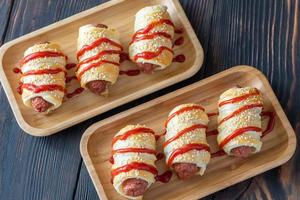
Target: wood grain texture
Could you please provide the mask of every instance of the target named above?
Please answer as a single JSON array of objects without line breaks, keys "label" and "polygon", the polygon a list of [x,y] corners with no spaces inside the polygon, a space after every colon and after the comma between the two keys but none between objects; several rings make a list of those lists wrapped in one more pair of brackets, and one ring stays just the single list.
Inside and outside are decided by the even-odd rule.
[{"label": "wood grain texture", "polygon": [[[214,2],[210,0],[180,0],[182,6],[188,18],[205,51],[207,48],[208,43],[210,28],[210,22],[213,11]],[[191,78],[180,83],[174,85],[167,88],[151,94],[127,104],[97,117],[89,121],[95,122],[99,119],[103,119],[119,112],[124,111],[128,109],[150,100],[158,97],[162,95],[175,90],[198,80],[200,80],[200,76],[202,77],[201,69],[198,73]],[[78,183],[77,188],[75,199],[97,199],[98,197],[95,189],[88,173],[84,164],[82,164]],[[212,199],[212,195],[207,197],[202,199]]]},{"label": "wood grain texture", "polygon": [[[93,123],[169,92],[238,64],[247,64],[254,65],[265,73],[271,82],[272,86],[296,132],[300,134],[299,98],[300,78],[299,33],[299,1],[293,0],[280,1],[264,0],[181,0],[182,5],[192,25],[206,52],[206,65],[194,77],[155,93],[151,94],[80,124],[57,136],[37,140],[22,133],[13,116],[2,88],[0,90],[0,199],[72,199],[74,194],[76,199],[97,199],[95,190],[84,166],[81,162],[78,150],[80,137],[85,128]],[[28,0],[5,0],[0,2],[1,15],[8,12],[6,6],[8,2],[13,11],[8,22],[7,17],[0,18],[1,26],[3,21],[7,21],[8,29],[1,28],[0,32],[4,37],[6,32],[5,42],[66,17],[105,2],[100,0],[88,0],[84,1],[74,0],[42,0],[38,1]],[[288,199],[297,199],[300,193],[299,189],[300,181],[299,173],[300,165],[300,157],[298,147],[297,152],[291,161],[281,167],[263,174],[251,180],[243,182],[208,197],[205,199]],[[55,144],[55,148],[49,148],[50,144]],[[77,190],[75,181],[79,178]],[[35,171],[38,165],[39,171]],[[81,170],[75,170],[81,166]],[[8,186],[14,186],[13,190]]]},{"label": "wood grain texture", "polygon": [[[300,9],[298,1],[286,1],[248,0],[242,1],[220,0],[216,0],[215,3],[206,63],[203,69],[205,76],[208,76],[226,69],[235,64],[246,64],[255,66],[259,69],[266,75],[272,86],[295,130],[299,135],[300,107],[299,103],[300,83],[300,70],[299,13]],[[299,161],[300,153],[298,147],[297,152],[291,161],[281,167],[258,176],[251,180],[244,182],[245,188],[241,189],[239,184],[215,194],[215,199],[287,199],[285,198],[295,199],[299,198],[300,192],[299,188],[300,182],[299,172],[300,168]]]},{"label": "wood grain texture", "polygon": [[[23,133],[17,124],[10,109],[2,87],[0,88],[0,128],[1,132],[0,137],[0,199],[6,199],[10,200],[19,199],[72,199],[76,189],[77,176],[81,162],[81,157],[79,151],[79,143],[82,132],[86,129],[86,125],[75,126],[56,136],[45,138],[35,138]],[[10,40],[53,22],[94,6],[102,1],[81,1],[84,3],[79,3],[76,1],[49,1],[45,0],[37,1],[25,1],[14,1],[13,9],[10,18],[8,28],[6,32],[5,41]],[[56,10],[60,10],[59,14]]]},{"label": "wood grain texture", "polygon": [[[177,0],[119,0],[115,0],[103,5],[101,5],[60,22],[49,26],[5,44],[0,51],[0,57],[1,63],[0,74],[1,82],[8,98],[13,111],[20,127],[29,134],[36,136],[47,136],[69,127],[126,103],[171,85],[179,82],[192,76],[201,68],[204,57],[203,49],[181,7]],[[127,49],[132,33],[136,12],[146,6],[163,3],[167,7],[175,27],[184,28],[184,33],[181,35],[184,39],[184,43],[178,47],[174,47],[174,56],[190,51],[188,55],[183,63],[174,62],[166,69],[157,71],[151,75],[141,74],[138,76],[119,76],[117,82],[109,87],[109,93],[106,99],[102,97],[86,91],[72,99],[68,99],[57,109],[52,114],[46,115],[38,113],[31,108],[25,106],[21,97],[17,91],[19,75],[13,72],[13,68],[18,65],[18,60],[22,59],[24,51],[33,44],[47,41],[60,44],[61,49],[68,57],[68,62],[76,62],[76,43],[78,36],[78,30],[82,25],[103,23],[114,28],[120,32],[120,41],[125,49]],[[70,92],[79,87],[78,81],[73,81],[66,85],[66,90]],[[134,68],[133,63],[125,62],[120,65],[121,70],[130,68]],[[126,18],[126,22],[121,20]],[[117,16],[113,13],[119,13]],[[175,37],[179,37],[177,33]]]},{"label": "wood grain texture", "polygon": [[[139,106],[92,125],[87,129],[82,137],[80,145],[81,153],[85,164],[101,199],[125,199],[115,191],[110,181],[110,172],[111,164],[108,162],[111,155],[111,141],[114,135],[122,128],[129,124],[144,124],[152,129],[158,134],[163,133],[163,125],[170,111],[178,105],[193,102],[203,106],[208,114],[217,110],[217,102],[221,94],[228,89],[238,85],[242,87],[250,86],[258,88],[263,95],[264,109],[270,111],[276,112],[276,122],[273,131],[268,135],[262,139],[263,145],[260,152],[248,158],[243,159],[225,156],[216,158],[212,158],[203,177],[196,176],[189,180],[185,181],[179,180],[174,176],[168,184],[162,184],[158,182],[152,185],[144,195],[144,199],[196,199],[204,196],[275,167],[287,161],[293,154],[295,150],[296,142],[295,134],[285,115],[268,82],[261,72],[252,67],[244,66],[239,66],[223,72],[158,98]],[[207,137],[211,152],[215,152],[219,150],[215,136]],[[212,117],[207,130],[211,130],[217,127],[217,120]],[[162,173],[166,167],[163,160],[157,162],[158,171]],[[157,148],[160,153],[162,150],[162,144],[164,139],[157,140]],[[262,127],[267,127],[268,119],[262,120]],[[169,191],[177,191],[176,194]]]},{"label": "wood grain texture", "polygon": [[8,0],[6,1],[1,1],[0,4],[0,22],[1,26],[0,33],[0,45],[2,45],[4,40],[5,34],[6,36],[7,27],[9,23],[9,19],[11,14],[13,4],[13,0]]}]

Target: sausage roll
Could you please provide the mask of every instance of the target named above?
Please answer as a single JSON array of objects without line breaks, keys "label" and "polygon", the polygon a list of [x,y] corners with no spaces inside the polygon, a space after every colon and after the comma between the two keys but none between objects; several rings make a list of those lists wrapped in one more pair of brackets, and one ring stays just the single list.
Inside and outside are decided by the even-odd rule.
[{"label": "sausage roll", "polygon": [[150,187],[155,181],[155,177],[158,173],[157,169],[155,165],[156,157],[156,142],[155,138],[154,131],[144,126],[140,125],[128,125],[122,129],[114,136],[112,144],[112,154],[114,162],[113,162],[111,174],[112,174],[112,181],[113,185],[117,192],[126,197],[130,199],[141,199],[146,189]]},{"label": "sausage roll", "polygon": [[60,47],[56,44],[48,43],[43,43],[41,44],[37,44],[27,49],[24,54],[24,58],[20,62],[22,75],[20,81],[20,88],[22,93],[22,99],[25,105],[32,108],[38,112],[47,113],[59,107],[62,103],[63,98],[65,93],[65,74],[66,56],[60,51]]},{"label": "sausage roll", "polygon": [[262,132],[261,125],[261,113],[263,106],[262,98],[258,89],[249,87],[243,88],[232,88],[224,92],[220,97],[218,108],[219,108],[218,127],[218,134],[217,138],[219,146],[229,155],[232,155],[240,157],[246,157],[253,153],[259,152],[261,148],[262,144],[261,139]]},{"label": "sausage roll", "polygon": [[119,75],[119,68],[120,54],[122,50],[122,47],[119,40],[119,34],[116,30],[108,28],[107,26],[101,24],[96,26],[90,24],[80,27],[79,31],[78,44],[77,48],[78,50],[77,54],[78,64],[76,73],[78,80],[80,80],[81,87],[86,88],[96,94],[103,95],[107,94],[108,90],[108,84],[113,84],[116,82]]},{"label": "sausage roll", "polygon": [[204,108],[199,105],[195,104],[184,104],[176,107],[171,111],[165,125],[166,129],[165,141],[163,145],[166,158],[166,162],[169,167],[173,168],[177,175],[181,179],[186,179],[190,178],[196,174],[204,175],[203,174],[210,159],[210,149],[206,139],[206,133],[207,125],[209,120],[207,115],[204,110]]},{"label": "sausage roll", "polygon": [[135,17],[135,24],[134,29],[135,33],[129,46],[129,55],[131,60],[137,63],[141,70],[146,73],[150,73],[154,70],[160,70],[164,69],[169,66],[172,62],[173,56],[172,44],[172,40],[174,36],[174,25],[170,18],[169,14],[167,11],[167,7],[162,5],[156,5],[154,6],[146,7],[138,11]]}]

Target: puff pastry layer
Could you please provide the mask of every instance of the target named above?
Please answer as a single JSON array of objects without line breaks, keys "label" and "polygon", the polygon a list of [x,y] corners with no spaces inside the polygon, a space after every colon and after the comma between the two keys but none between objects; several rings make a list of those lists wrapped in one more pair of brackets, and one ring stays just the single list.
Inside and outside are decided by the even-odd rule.
[{"label": "puff pastry layer", "polygon": [[111,84],[114,84],[117,80],[119,73],[119,68],[120,54],[122,50],[122,47],[119,40],[119,34],[116,30],[109,28],[96,27],[96,26],[90,24],[80,27],[77,46],[78,51],[77,54],[77,58],[79,62],[76,74],[78,79],[80,81],[81,87],[86,88],[86,84],[91,81],[100,80],[106,81]]},{"label": "puff pastry layer", "polygon": [[[116,191],[127,198],[134,199],[140,199],[143,197],[141,196],[134,197],[125,195],[122,187],[122,183],[128,179],[134,178],[137,179],[141,179],[147,182],[149,188],[155,181],[155,177],[157,174],[157,170],[155,165],[156,157],[156,142],[153,130],[141,125],[128,125],[122,129],[114,136],[112,146],[112,152],[114,163],[112,166],[112,177],[113,185]],[[140,167],[134,165],[140,165],[141,169]],[[121,169],[128,169],[124,171]],[[144,168],[150,168],[148,170]]]},{"label": "puff pastry layer", "polygon": [[262,132],[261,125],[261,113],[263,106],[262,98],[259,91],[256,88],[247,87],[243,88],[232,88],[224,92],[220,97],[219,104],[218,131],[219,133],[217,137],[218,143],[219,145],[227,154],[232,155],[231,151],[235,148],[247,146],[248,147],[252,147],[255,149],[254,153],[260,151],[262,144],[261,140],[260,140]]},{"label": "puff pastry layer", "polygon": [[47,113],[59,107],[62,103],[65,91],[65,74],[66,56],[64,56],[60,50],[59,45],[51,43],[44,43],[40,44],[37,44],[27,49],[24,54],[24,57],[21,61],[21,68],[22,76],[20,80],[22,84],[21,88],[22,90],[22,99],[24,104],[28,107],[32,107],[31,100],[36,97],[41,97],[48,102],[52,104],[45,112]]},{"label": "puff pastry layer", "polygon": [[[176,163],[187,163],[196,164],[200,169],[198,174],[203,175],[211,156],[209,146],[206,139],[206,133],[207,125],[209,120],[207,115],[204,110],[200,105],[194,104],[185,104],[175,107],[170,113],[168,119],[166,123],[166,131],[164,147],[164,153],[165,151],[167,165],[171,166]],[[182,150],[186,148],[187,151],[181,151],[178,155],[178,150]]]},{"label": "puff pastry layer", "polygon": [[135,24],[134,29],[135,33],[130,44],[129,49],[129,55],[131,60],[138,63],[148,63],[160,66],[154,70],[161,70],[165,68],[171,64],[173,59],[172,40],[174,36],[174,26],[167,11],[167,7],[162,5],[156,5],[152,6],[146,7],[138,11],[135,17]]}]

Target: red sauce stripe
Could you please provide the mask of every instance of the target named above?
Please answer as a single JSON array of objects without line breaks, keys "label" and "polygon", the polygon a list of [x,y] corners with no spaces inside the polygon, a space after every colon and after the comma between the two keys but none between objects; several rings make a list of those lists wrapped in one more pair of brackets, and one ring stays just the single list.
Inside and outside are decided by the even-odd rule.
[{"label": "red sauce stripe", "polygon": [[135,38],[138,36],[136,35],[146,34],[150,32],[150,31],[158,25],[165,24],[167,24],[171,26],[175,29],[175,27],[172,21],[168,19],[161,19],[156,21],[155,21],[146,26],[146,27],[139,30],[133,35],[133,38]]},{"label": "red sauce stripe", "polygon": [[154,52],[147,51],[139,53],[135,55],[134,55],[133,59],[135,62],[138,58],[142,58],[148,60],[154,58],[158,56],[165,50],[170,51],[173,55],[173,50],[167,47],[163,46],[162,46],[158,48],[158,51]]},{"label": "red sauce stripe", "polygon": [[22,74],[22,77],[30,75],[35,75],[50,74],[56,74],[62,72],[64,72],[66,75],[66,71],[64,71],[64,70],[60,68],[55,68],[57,69],[46,69],[36,70],[32,70]]},{"label": "red sauce stripe", "polygon": [[165,147],[172,142],[176,140],[180,137],[196,129],[207,129],[207,126],[202,124],[196,124],[184,129],[179,132],[173,137],[169,139],[165,142],[164,141],[163,147]]},{"label": "red sauce stripe", "polygon": [[112,156],[113,155],[117,153],[146,153],[156,155],[157,152],[153,149],[141,148],[124,148],[122,149],[113,150],[112,152]]},{"label": "red sauce stripe", "polygon": [[262,136],[263,137],[269,133],[274,129],[275,123],[275,116],[276,116],[275,112],[269,112],[265,111],[261,113],[262,116],[266,116],[270,118],[269,119],[266,129],[263,131]]},{"label": "red sauce stripe", "polygon": [[151,129],[144,127],[141,127],[137,128],[129,130],[123,134],[121,135],[115,136],[112,141],[112,146],[119,140],[126,140],[129,136],[133,135],[140,134],[148,133],[153,135],[154,137],[155,133],[152,129]]},{"label": "red sauce stripe", "polygon": [[134,37],[130,43],[128,44],[130,45],[136,42],[143,40],[153,39],[153,38],[161,36],[166,38],[168,39],[172,39],[172,36],[169,34],[165,32],[156,32],[154,33],[145,35],[137,36],[139,37]]},{"label": "red sauce stripe", "polygon": [[117,168],[111,171],[112,179],[114,179],[114,177],[123,172],[128,172],[132,170],[142,170],[147,171],[155,175],[159,174],[158,173],[157,169],[154,166],[146,164],[147,163],[137,162],[133,162],[128,164],[127,164],[123,166]]},{"label": "red sauce stripe", "polygon": [[177,149],[173,151],[169,158],[167,162],[167,165],[170,167],[173,163],[174,159],[178,156],[192,150],[199,150],[197,151],[205,150],[209,152],[210,152],[210,149],[208,145],[204,144],[198,144],[190,143],[192,144],[188,144]]},{"label": "red sauce stripe", "polygon": [[264,106],[260,103],[256,104],[252,104],[243,106],[236,110],[232,113],[224,118],[219,122],[219,125],[233,117],[238,114],[244,111],[254,108],[258,107],[262,107]]},{"label": "red sauce stripe", "polygon": [[[106,63],[111,64],[118,66],[120,66],[120,64],[119,63],[105,60],[102,60],[94,63],[92,63],[85,67],[84,68],[77,76],[80,81],[81,76],[87,71],[93,68],[99,67],[101,65]],[[79,69],[78,67],[77,70]]]},{"label": "red sauce stripe", "polygon": [[51,91],[58,90],[64,92],[65,92],[65,88],[63,86],[55,84],[40,85],[38,86],[34,84],[26,83],[24,84],[22,84],[21,88],[22,90],[25,89],[32,91],[35,93],[39,93],[45,91]]},{"label": "red sauce stripe", "polygon": [[47,51],[43,51],[41,52],[36,52],[28,55],[23,58],[20,62],[20,64],[21,66],[34,59],[46,57],[65,57],[67,60],[67,58],[63,53],[57,52]]},{"label": "red sauce stripe", "polygon": [[95,48],[103,43],[107,43],[113,46],[120,48],[121,52],[123,49],[122,45],[107,38],[100,38],[98,39],[89,45],[84,45],[77,53],[77,59],[79,59],[79,57],[83,55],[86,51],[93,50],[91,49]]},{"label": "red sauce stripe", "polygon": [[121,54],[121,51],[115,50],[105,50],[100,52],[94,56],[88,58],[80,62],[79,63],[77,67],[79,68],[82,65],[90,62],[96,60],[100,59],[103,56],[109,54]]},{"label": "red sauce stripe", "polygon": [[248,126],[250,127],[245,127],[237,129],[232,133],[229,135],[224,139],[223,139],[221,143],[219,144],[220,148],[222,148],[229,142],[236,137],[248,131],[252,131],[261,132],[262,130],[261,128],[252,126]]},{"label": "red sauce stripe", "polygon": [[171,120],[172,119],[176,116],[180,114],[188,111],[200,109],[199,110],[205,111],[205,110],[202,106],[196,105],[192,106],[190,106],[182,108],[170,115],[165,123],[165,127],[167,127],[167,125]]},{"label": "red sauce stripe", "polygon": [[242,95],[238,97],[233,98],[228,100],[223,101],[219,103],[219,107],[224,106],[224,105],[238,102],[242,101],[248,98],[249,97],[253,96],[260,95],[259,91],[256,88],[255,91],[253,91],[247,94]]}]

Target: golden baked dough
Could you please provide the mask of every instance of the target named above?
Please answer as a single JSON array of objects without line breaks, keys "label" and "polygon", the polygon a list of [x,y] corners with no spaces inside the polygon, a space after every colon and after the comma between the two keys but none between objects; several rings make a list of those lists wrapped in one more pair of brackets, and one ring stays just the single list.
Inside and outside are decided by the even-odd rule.
[{"label": "golden baked dough", "polygon": [[[219,105],[219,115],[218,120],[219,124],[218,129],[219,134],[218,134],[217,138],[219,146],[229,155],[232,155],[232,151],[234,148],[247,146],[248,147],[252,147],[255,149],[254,153],[260,151],[262,144],[260,138],[262,133],[261,128],[261,113],[263,105],[262,98],[259,91],[255,88],[249,87],[243,88],[232,88],[226,91],[220,96]],[[227,139],[236,134],[235,138]]]},{"label": "golden baked dough", "polygon": [[[86,84],[91,81],[99,80],[103,80],[109,82],[107,83],[113,84],[116,82],[119,75],[119,68],[120,54],[122,50],[122,47],[119,41],[119,34],[116,30],[108,28],[103,28],[92,25],[91,24],[80,27],[79,32],[77,47],[78,51],[77,56],[79,62],[78,69],[76,73],[77,77],[80,81],[81,87],[86,88]],[[107,91],[103,92],[106,93]]]},{"label": "golden baked dough", "polygon": [[[37,44],[27,49],[24,54],[24,57],[21,61],[21,66],[22,76],[20,80],[22,83],[22,99],[24,104],[28,107],[32,107],[31,100],[36,97],[41,97],[48,102],[52,104],[45,112],[47,113],[57,108],[61,105],[64,96],[65,84],[65,73],[66,57],[61,53],[59,45],[50,43],[44,43],[40,44]],[[37,88],[42,87],[45,85],[55,85],[59,86],[62,90],[54,90],[50,91],[48,90],[37,92],[31,89],[26,87],[26,84]],[[41,57],[34,57],[40,52],[46,54]],[[48,71],[56,71],[58,72],[51,73]]]},{"label": "golden baked dough", "polygon": [[[148,165],[156,170],[155,162],[156,160],[155,149],[156,151],[156,142],[154,132],[150,129],[145,126],[139,125],[128,125],[119,131],[114,137],[112,147],[113,157],[114,163],[112,166],[112,172],[116,169],[126,166],[126,165],[138,162],[139,163],[143,163]],[[133,196],[128,196],[123,192],[122,183],[128,179],[133,178],[145,180],[148,184],[149,188],[155,181],[155,175],[147,170],[133,169],[128,171],[119,173],[113,177],[113,185],[117,192],[129,199],[141,199],[143,196],[131,197]],[[143,149],[150,150],[154,154],[137,152],[132,152],[132,149]],[[133,131],[134,133],[127,136],[129,137],[121,139],[121,137]],[[119,152],[122,150],[128,150],[128,152]]]},{"label": "golden baked dough", "polygon": [[[153,6],[146,7],[138,11],[135,17],[135,25],[134,29],[135,33],[132,42],[129,47],[129,55],[131,60],[138,63],[149,63],[160,66],[154,70],[160,70],[164,69],[169,66],[172,62],[173,56],[172,44],[172,40],[174,36],[174,26],[167,11],[167,7],[163,5],[157,5]],[[144,58],[140,56],[146,52],[154,53],[159,52],[158,54],[150,58]]]},{"label": "golden baked dough", "polygon": [[[204,110],[200,105],[194,104],[183,104],[174,108],[170,113],[168,119],[166,123],[166,131],[164,147],[164,153],[165,151],[167,165],[171,166],[176,163],[187,163],[196,164],[200,169],[198,174],[202,175],[206,169],[206,167],[210,160],[211,154],[210,156],[209,146],[206,139],[206,133],[207,125],[209,120],[207,115]],[[169,159],[173,153],[178,149],[186,147],[190,145],[196,145],[190,150],[181,154],[177,155],[171,163]],[[200,149],[202,145],[204,148]]]}]

